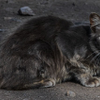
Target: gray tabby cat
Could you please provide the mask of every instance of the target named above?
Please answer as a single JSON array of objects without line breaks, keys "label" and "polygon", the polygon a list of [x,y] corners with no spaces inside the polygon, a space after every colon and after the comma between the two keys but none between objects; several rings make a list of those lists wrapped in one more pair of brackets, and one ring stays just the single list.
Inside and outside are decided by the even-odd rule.
[{"label": "gray tabby cat", "polygon": [[90,16],[90,22],[91,26],[87,25],[77,25],[71,22],[57,17],[51,16],[41,17],[33,19],[30,20],[23,25],[18,28],[15,33],[8,37],[3,43],[1,47],[0,54],[0,88],[7,89],[30,89],[35,88],[50,87],[54,86],[58,83],[74,80],[87,87],[96,87],[100,85],[100,32],[100,16],[93,12]]}]

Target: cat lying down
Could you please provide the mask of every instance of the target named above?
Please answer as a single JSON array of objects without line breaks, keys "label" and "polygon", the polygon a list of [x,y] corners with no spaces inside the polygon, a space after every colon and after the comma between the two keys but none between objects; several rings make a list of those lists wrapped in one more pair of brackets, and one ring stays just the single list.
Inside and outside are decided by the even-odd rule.
[{"label": "cat lying down", "polygon": [[54,86],[58,83],[74,80],[87,87],[96,87],[100,85],[100,17],[99,15],[95,13],[91,13],[90,16],[90,26],[88,25],[76,25],[70,21],[65,20],[57,17],[52,16],[48,16],[31,19],[17,29],[15,33],[9,36],[2,44],[0,54],[0,88],[7,89],[30,89],[35,88],[50,87]]}]

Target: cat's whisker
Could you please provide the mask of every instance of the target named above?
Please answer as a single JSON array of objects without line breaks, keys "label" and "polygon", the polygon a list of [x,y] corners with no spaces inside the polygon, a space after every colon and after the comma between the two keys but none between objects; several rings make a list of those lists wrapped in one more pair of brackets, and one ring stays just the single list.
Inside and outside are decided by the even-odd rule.
[{"label": "cat's whisker", "polygon": [[[92,55],[96,53],[97,52],[95,52],[91,53],[91,54],[86,57],[88,58],[92,56]],[[99,49],[98,51],[100,51]]]},{"label": "cat's whisker", "polygon": [[91,64],[100,54],[99,52],[96,56],[94,56],[90,62]]},{"label": "cat's whisker", "polygon": [[93,52],[93,53],[86,57],[88,58],[92,56],[92,55],[96,53],[97,52]]}]

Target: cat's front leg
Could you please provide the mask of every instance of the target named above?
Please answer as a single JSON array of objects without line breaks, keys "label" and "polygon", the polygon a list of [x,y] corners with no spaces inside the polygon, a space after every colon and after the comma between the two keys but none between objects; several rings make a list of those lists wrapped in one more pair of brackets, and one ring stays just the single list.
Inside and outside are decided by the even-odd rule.
[{"label": "cat's front leg", "polygon": [[90,87],[96,87],[100,85],[100,79],[96,77],[91,76],[89,73],[85,73],[81,74],[78,74],[80,75],[76,74],[76,78],[83,86]]},{"label": "cat's front leg", "polygon": [[100,79],[96,77],[94,77],[89,73],[90,72],[85,70],[85,69],[73,66],[72,66],[69,71],[70,76],[71,74],[72,79],[76,80],[77,81],[84,86],[89,87],[96,87],[100,85]]},{"label": "cat's front leg", "polygon": [[82,82],[81,83],[81,84],[87,87],[96,87],[100,85],[100,79],[96,77],[92,77],[87,80]]}]

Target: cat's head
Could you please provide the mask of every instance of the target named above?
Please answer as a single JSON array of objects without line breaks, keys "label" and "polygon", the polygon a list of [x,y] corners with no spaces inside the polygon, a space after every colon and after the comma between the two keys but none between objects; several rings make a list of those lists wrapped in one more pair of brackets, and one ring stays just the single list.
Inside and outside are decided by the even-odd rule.
[{"label": "cat's head", "polygon": [[90,22],[91,32],[90,45],[92,50],[96,53],[100,53],[100,16],[99,15],[95,13],[91,13],[90,16]]}]

